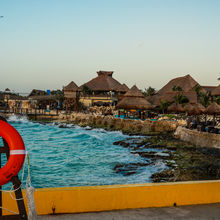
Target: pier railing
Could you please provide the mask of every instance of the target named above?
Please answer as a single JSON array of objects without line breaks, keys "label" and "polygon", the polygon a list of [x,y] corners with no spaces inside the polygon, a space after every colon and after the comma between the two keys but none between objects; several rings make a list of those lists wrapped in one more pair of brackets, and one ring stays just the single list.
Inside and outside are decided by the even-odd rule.
[{"label": "pier railing", "polygon": [[0,108],[0,113],[12,114],[15,113],[13,114],[26,115],[59,115],[59,114],[61,111],[57,109],[55,110],[40,109],[28,108],[18,108],[14,107],[12,108]]}]

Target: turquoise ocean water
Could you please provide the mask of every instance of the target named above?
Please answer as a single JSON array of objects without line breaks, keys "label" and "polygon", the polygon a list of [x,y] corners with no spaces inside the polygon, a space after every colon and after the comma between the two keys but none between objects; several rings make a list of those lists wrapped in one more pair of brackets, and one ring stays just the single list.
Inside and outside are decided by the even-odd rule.
[{"label": "turquoise ocean water", "polygon": [[[142,163],[147,161],[135,154],[131,154],[129,148],[125,148],[121,146],[113,145],[113,142],[129,138],[129,136],[125,135],[118,131],[114,132],[106,131],[102,129],[90,129],[89,127],[83,128],[69,124],[64,127],[66,128],[60,128],[60,124],[51,123],[47,124],[43,124],[29,121],[26,117],[19,118],[15,116],[11,116],[8,121],[13,126],[20,132],[30,156],[30,166],[32,185],[36,188],[56,187],[77,186],[100,185],[120,184],[141,183],[150,182],[150,178],[151,174],[162,169],[164,165],[159,163],[158,165],[142,167],[138,169],[137,173],[127,176],[115,172],[113,169],[116,164],[123,163]],[[25,170],[25,179],[27,176],[27,169]],[[10,184],[6,184],[6,188],[10,187]],[[21,178],[21,170],[19,175]],[[26,168],[27,168],[27,160],[26,162]]]}]

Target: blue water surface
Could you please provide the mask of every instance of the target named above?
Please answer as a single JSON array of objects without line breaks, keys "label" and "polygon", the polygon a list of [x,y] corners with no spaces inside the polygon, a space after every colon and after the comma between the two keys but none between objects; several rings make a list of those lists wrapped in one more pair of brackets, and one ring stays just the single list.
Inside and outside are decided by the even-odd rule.
[{"label": "blue water surface", "polygon": [[[64,128],[60,128],[60,124],[51,123],[47,124],[43,124],[29,121],[26,117],[19,118],[15,116],[11,116],[8,121],[11,125],[15,127],[21,135],[23,139],[30,156],[30,168],[32,185],[36,188],[56,187],[77,186],[100,185],[120,184],[139,183],[149,182],[151,174],[162,169],[165,164],[160,164],[152,166],[148,166],[139,168],[138,172],[132,175],[124,176],[119,173],[116,173],[113,169],[116,164],[121,163],[132,163],[145,162],[145,160],[138,155],[131,154],[129,148],[125,148],[117,145],[113,145],[113,142],[129,138],[129,136],[125,135],[118,131],[112,132],[106,131],[102,129],[91,129],[88,127],[84,128],[69,124]],[[27,177],[27,162],[26,160],[25,174],[24,179]],[[19,174],[21,179],[22,170]],[[9,187],[8,183],[5,188]]]}]

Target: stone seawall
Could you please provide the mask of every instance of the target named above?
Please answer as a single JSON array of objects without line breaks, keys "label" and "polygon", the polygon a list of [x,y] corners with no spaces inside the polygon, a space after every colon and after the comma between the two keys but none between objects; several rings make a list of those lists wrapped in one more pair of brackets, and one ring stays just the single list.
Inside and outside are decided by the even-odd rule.
[{"label": "stone seawall", "polygon": [[204,132],[200,132],[196,130],[192,130],[179,126],[174,134],[175,136],[176,137],[184,141],[186,141],[193,144],[197,146],[206,147],[213,147],[220,148],[220,136],[219,134],[215,134]]},{"label": "stone seawall", "polygon": [[144,120],[146,121],[138,120],[124,119],[116,118],[112,116],[106,116],[90,114],[77,113],[73,113],[69,115],[61,114],[57,117],[41,116],[37,116],[37,119],[53,120],[57,120],[62,122],[66,122],[76,124],[83,127],[88,126],[98,128],[103,128],[109,130],[120,130],[125,133],[136,134],[146,135],[148,134],[174,132],[179,125],[183,125],[186,122],[182,120],[176,121],[162,120],[152,121],[149,119]]}]

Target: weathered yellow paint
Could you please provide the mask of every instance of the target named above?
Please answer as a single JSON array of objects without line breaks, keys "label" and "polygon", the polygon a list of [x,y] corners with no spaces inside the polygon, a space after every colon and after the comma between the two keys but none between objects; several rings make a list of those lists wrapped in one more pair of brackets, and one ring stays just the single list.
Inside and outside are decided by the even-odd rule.
[{"label": "weathered yellow paint", "polygon": [[[91,212],[110,210],[138,208],[156,207],[173,206],[175,202],[178,206],[185,205],[215,203],[220,202],[220,180],[217,181],[192,181],[188,182],[166,183],[133,184],[129,185],[92,186],[88,187],[76,187],[56,188],[36,189],[35,196],[35,201],[37,212],[40,215],[53,213],[53,208],[56,213],[68,213]],[[17,212],[15,200],[14,202],[8,193],[3,193],[3,207]],[[10,213],[4,211],[5,216]]]}]

